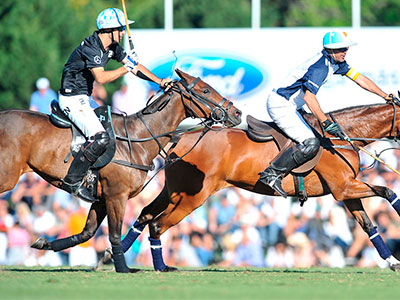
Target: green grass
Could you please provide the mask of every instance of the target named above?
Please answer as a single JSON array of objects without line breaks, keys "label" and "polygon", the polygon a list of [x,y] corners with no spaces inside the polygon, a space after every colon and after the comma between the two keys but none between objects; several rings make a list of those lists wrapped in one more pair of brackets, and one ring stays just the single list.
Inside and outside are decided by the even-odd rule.
[{"label": "green grass", "polygon": [[148,270],[132,274],[118,274],[109,269],[96,272],[90,271],[86,268],[2,267],[0,271],[0,299],[115,299],[364,299],[398,299],[400,294],[400,275],[389,270],[348,268],[342,269],[317,268],[303,269],[259,269],[227,268],[185,269],[179,272],[169,273],[161,273]]}]

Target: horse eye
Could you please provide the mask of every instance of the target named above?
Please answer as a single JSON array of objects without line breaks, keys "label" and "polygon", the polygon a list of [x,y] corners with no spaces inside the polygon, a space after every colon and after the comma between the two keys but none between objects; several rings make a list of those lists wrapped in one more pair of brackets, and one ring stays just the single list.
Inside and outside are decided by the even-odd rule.
[{"label": "horse eye", "polygon": [[210,92],[210,90],[208,89],[206,89],[202,92],[205,94],[209,94]]}]

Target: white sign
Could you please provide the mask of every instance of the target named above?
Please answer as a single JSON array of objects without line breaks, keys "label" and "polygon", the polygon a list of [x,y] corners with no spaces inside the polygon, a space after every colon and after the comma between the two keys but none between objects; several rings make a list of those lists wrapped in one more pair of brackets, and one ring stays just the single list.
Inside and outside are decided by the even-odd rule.
[{"label": "white sign", "polygon": [[[154,72],[159,77],[170,77],[175,58],[172,51],[178,58],[176,67],[194,76],[199,76],[223,95],[233,100],[234,104],[244,111],[244,115],[249,114],[261,119],[267,120],[265,105],[268,94],[272,88],[280,87],[279,83],[284,79],[290,71],[321,50],[323,35],[330,30],[344,30],[359,45],[349,48],[346,59],[349,65],[370,78],[388,93],[395,93],[400,88],[398,71],[400,67],[398,52],[400,28],[370,28],[354,30],[348,29],[310,28],[283,28],[254,30],[248,29],[183,29],[170,31],[158,30],[132,30],[133,39],[140,62]],[[352,81],[339,75],[335,76],[322,87],[317,95],[322,108],[325,112],[350,106],[383,102],[381,98],[365,91]],[[138,110],[143,108],[150,91],[150,84],[129,74],[127,80],[132,101]]]}]

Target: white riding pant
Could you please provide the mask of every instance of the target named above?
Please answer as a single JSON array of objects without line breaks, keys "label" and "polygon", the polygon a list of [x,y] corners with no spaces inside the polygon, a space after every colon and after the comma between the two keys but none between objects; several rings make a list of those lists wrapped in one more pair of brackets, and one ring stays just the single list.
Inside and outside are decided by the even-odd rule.
[{"label": "white riding pant", "polygon": [[290,137],[294,140],[301,144],[305,140],[311,138],[315,138],[315,136],[311,129],[297,110],[300,108],[295,104],[287,100],[275,92],[271,92],[267,100],[267,110],[271,118],[277,125],[280,128]]},{"label": "white riding pant", "polygon": [[90,105],[90,97],[86,95],[63,96],[60,93],[59,98],[59,105],[63,112],[67,114],[70,119],[82,132],[87,138],[93,137],[96,133],[106,131],[96,115],[93,109]]}]

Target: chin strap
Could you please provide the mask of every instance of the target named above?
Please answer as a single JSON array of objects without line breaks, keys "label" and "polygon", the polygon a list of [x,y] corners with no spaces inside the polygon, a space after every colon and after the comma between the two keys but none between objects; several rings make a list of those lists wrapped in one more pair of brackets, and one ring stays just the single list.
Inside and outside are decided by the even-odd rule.
[{"label": "chin strap", "polygon": [[331,54],[333,59],[335,62],[336,64],[338,61],[334,52],[332,49],[328,49],[330,50],[327,52]]}]

